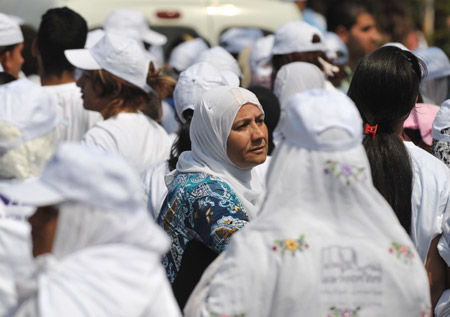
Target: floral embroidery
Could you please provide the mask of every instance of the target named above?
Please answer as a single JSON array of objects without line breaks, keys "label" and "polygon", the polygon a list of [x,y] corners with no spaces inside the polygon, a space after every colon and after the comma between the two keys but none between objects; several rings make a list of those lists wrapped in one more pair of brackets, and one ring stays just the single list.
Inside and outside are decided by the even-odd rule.
[{"label": "floral embroidery", "polygon": [[395,242],[392,242],[390,249],[389,247],[389,251],[390,253],[394,253],[396,254],[398,258],[402,258],[403,259],[405,263],[407,263],[414,258],[414,254],[409,246],[399,244]]},{"label": "floral embroidery", "polygon": [[356,307],[356,308],[351,310],[349,309],[341,309],[333,306],[333,307],[330,308],[330,312],[328,313],[328,317],[358,317],[358,312],[361,308],[360,307]]},{"label": "floral embroidery", "polygon": [[218,314],[211,312],[210,315],[212,317],[244,317],[247,315],[244,313],[235,315],[223,314]]},{"label": "floral embroidery", "polygon": [[274,242],[274,246],[272,247],[273,251],[278,251],[278,249],[281,249],[281,253],[283,254],[287,251],[289,251],[294,255],[296,251],[300,251],[301,252],[305,249],[309,248],[309,245],[305,242],[303,233],[298,239],[276,240]]},{"label": "floral embroidery", "polygon": [[[334,174],[338,178],[343,177],[346,185],[350,185],[352,180],[357,181],[365,178],[365,168],[349,164],[336,162],[337,161],[327,160],[326,163],[326,167],[324,170],[324,174]],[[363,178],[359,177],[363,176]]]}]

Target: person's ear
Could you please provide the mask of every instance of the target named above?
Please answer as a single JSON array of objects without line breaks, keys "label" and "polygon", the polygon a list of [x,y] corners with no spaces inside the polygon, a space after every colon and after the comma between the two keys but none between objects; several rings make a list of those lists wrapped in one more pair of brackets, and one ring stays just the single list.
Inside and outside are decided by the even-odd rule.
[{"label": "person's ear", "polygon": [[122,90],[123,85],[122,84],[120,81],[116,81],[116,89],[115,87],[113,94],[112,92],[112,97],[116,98],[117,96],[118,98]]},{"label": "person's ear", "polygon": [[12,52],[11,50],[7,50],[1,57],[0,62],[2,65],[4,69],[4,71],[9,72],[7,71],[11,68],[10,66],[12,58]]},{"label": "person's ear", "polygon": [[38,46],[37,43],[37,38],[34,38],[32,42],[31,49],[31,50],[33,57],[38,57],[40,55],[39,52]]},{"label": "person's ear", "polygon": [[337,29],[335,31],[337,35],[341,38],[341,39],[346,45],[349,41],[349,39],[350,35],[349,32],[344,26],[340,25],[339,26],[335,28]]}]

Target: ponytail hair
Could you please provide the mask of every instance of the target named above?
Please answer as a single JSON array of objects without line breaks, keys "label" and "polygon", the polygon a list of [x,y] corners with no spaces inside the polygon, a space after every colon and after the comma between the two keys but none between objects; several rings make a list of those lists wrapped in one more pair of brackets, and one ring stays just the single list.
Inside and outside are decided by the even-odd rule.
[{"label": "ponytail hair", "polygon": [[355,103],[360,113],[364,123],[372,126],[377,125],[375,139],[370,134],[364,138],[363,143],[370,163],[373,181],[374,185],[389,203],[396,214],[400,222],[407,232],[411,233],[411,201],[413,181],[413,175],[412,164],[407,150],[400,136],[396,134],[395,128],[402,125],[415,105],[418,96],[420,83],[426,72],[426,65],[412,53],[393,46],[384,46],[365,56],[358,65],[355,71],[349,88],[348,95]]},{"label": "ponytail hair", "polygon": [[167,75],[161,75],[161,68],[156,70],[152,62],[150,62],[147,78],[147,83],[152,89],[148,94],[140,88],[112,74],[105,70],[98,70],[92,71],[92,78],[93,82],[98,89],[100,97],[112,96],[111,102],[100,111],[105,120],[122,112],[135,112],[140,111],[158,122],[160,121],[162,113],[161,101],[171,95],[176,84],[176,80]]}]

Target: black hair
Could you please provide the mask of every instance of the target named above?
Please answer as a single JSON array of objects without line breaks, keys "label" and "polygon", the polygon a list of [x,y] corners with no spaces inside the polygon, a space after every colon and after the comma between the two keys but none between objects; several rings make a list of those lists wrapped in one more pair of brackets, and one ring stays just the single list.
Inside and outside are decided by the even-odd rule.
[{"label": "black hair", "polygon": [[274,149],[275,146],[273,142],[273,133],[278,123],[280,116],[280,103],[277,97],[271,90],[261,86],[252,86],[247,89],[252,92],[256,95],[262,106],[265,114],[264,120],[268,129],[268,155],[270,155]]},{"label": "black hair", "polygon": [[4,72],[0,72],[0,85],[6,84],[11,82],[17,79],[12,75],[8,73],[3,71]]},{"label": "black hair", "polygon": [[410,233],[411,229],[411,200],[413,180],[413,171],[408,152],[401,138],[393,129],[404,121],[414,107],[419,90],[420,83],[426,72],[426,65],[412,53],[393,46],[386,46],[378,49],[365,56],[358,65],[355,71],[349,88],[348,95],[355,103],[365,124],[378,125],[375,137],[368,135],[364,138],[363,143],[370,163],[373,181],[374,185],[390,204],[403,227]]},{"label": "black hair", "polygon": [[37,43],[43,66],[45,73],[60,76],[65,71],[73,71],[74,67],[69,62],[64,55],[64,51],[68,49],[79,49],[84,47],[88,32],[86,20],[80,15],[67,7],[57,8],[49,9],[42,17],[37,36]]},{"label": "black hair", "polygon": [[365,3],[361,1],[357,0],[336,0],[328,5],[327,14],[327,26],[328,30],[332,32],[336,32],[336,28],[342,25],[345,29],[350,30],[354,24],[356,24],[358,16],[363,13],[371,13],[371,8]]},{"label": "black hair", "polygon": [[171,148],[170,157],[168,161],[169,165],[169,170],[173,170],[176,169],[176,163],[177,165],[179,155],[185,151],[191,150],[190,129],[190,125],[193,115],[194,111],[191,109],[186,109],[182,115],[186,122],[184,123],[180,122],[177,116],[176,117],[180,124],[177,137]]},{"label": "black hair", "polygon": [[27,76],[34,74],[38,74],[38,62],[36,57],[32,53],[32,43],[37,36],[37,32],[33,26],[24,24],[20,26],[24,39],[24,46],[22,51],[22,55],[24,59],[24,64],[23,62],[22,69],[23,73]]}]

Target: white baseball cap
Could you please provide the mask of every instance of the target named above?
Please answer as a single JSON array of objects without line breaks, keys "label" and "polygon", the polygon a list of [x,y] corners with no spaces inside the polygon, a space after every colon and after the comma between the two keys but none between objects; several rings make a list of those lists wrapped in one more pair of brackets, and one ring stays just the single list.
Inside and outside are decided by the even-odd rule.
[{"label": "white baseball cap", "polygon": [[18,23],[14,19],[9,16],[5,14],[0,12],[0,46],[5,46],[12,45],[24,42],[23,34]]},{"label": "white baseball cap", "polygon": [[23,204],[35,206],[42,206],[58,204],[67,201],[81,202],[89,205],[112,210],[136,210],[141,208],[139,178],[135,172],[120,155],[110,152],[106,152],[90,146],[73,143],[63,143],[57,149],[54,155],[47,165],[43,173],[39,178],[28,181],[24,183],[14,184],[1,189],[2,194],[8,198]]},{"label": "white baseball cap", "polygon": [[447,101],[444,101],[439,110],[437,113],[432,126],[432,135],[433,139],[440,141],[450,142],[450,135],[440,133],[443,129],[450,128],[450,100],[445,100]]},{"label": "white baseball cap", "polygon": [[119,33],[144,42],[154,45],[164,45],[167,41],[167,37],[160,33],[151,30],[145,17],[143,12],[135,10],[117,9],[109,14],[103,23],[103,27],[106,32],[110,32]]},{"label": "white baseball cap", "polygon": [[[282,135],[291,142],[306,149],[315,150],[332,151],[336,150],[349,149],[361,144],[362,136],[362,120],[358,111],[352,100],[344,94],[335,90],[309,90],[292,96],[287,103],[286,114],[281,120],[279,124]],[[344,133],[345,138],[336,139],[333,135],[339,132]],[[331,136],[327,132],[331,132]]]},{"label": "white baseball cap", "polygon": [[213,65],[220,70],[226,70],[231,71],[237,75],[240,79],[243,76],[241,70],[237,61],[231,54],[222,47],[218,46],[215,46],[203,52],[194,60],[194,64],[201,62],[207,62]]},{"label": "white baseball cap", "polygon": [[[280,55],[298,52],[326,51],[326,46],[324,41],[322,32],[317,28],[303,21],[291,21],[281,26],[276,30],[274,43],[272,51],[272,55]],[[316,35],[320,38],[320,42],[313,43],[313,36]]]},{"label": "white baseball cap", "polygon": [[150,61],[149,55],[145,54],[144,52],[136,41],[122,35],[116,34],[106,33],[91,49],[73,49],[65,51],[65,56],[71,64],[80,69],[87,70],[98,70],[103,69],[120,78],[140,88],[147,93],[153,90],[147,83],[147,78]]},{"label": "white baseball cap", "polygon": [[412,52],[418,57],[426,64],[427,68],[427,75],[424,81],[445,77],[450,76],[450,63],[448,58],[444,51],[440,48],[436,47],[427,47],[429,48],[417,49]]},{"label": "white baseball cap", "polygon": [[221,34],[219,41],[220,45],[232,54],[239,53],[244,49],[251,46],[260,38],[264,36],[263,32],[257,28],[231,28]]},{"label": "white baseball cap", "polygon": [[326,54],[327,58],[333,61],[337,65],[346,65],[349,61],[349,54],[347,46],[337,34],[333,32],[326,32],[324,36],[326,47]]},{"label": "white baseball cap", "polygon": [[56,107],[50,95],[40,86],[25,78],[16,80],[4,85],[0,85],[0,121],[8,122],[14,126],[20,131],[21,135],[19,139],[4,141],[0,131],[0,154],[4,154],[8,151],[20,146],[28,141],[44,136],[50,132],[61,122],[56,113]]},{"label": "white baseball cap", "polygon": [[215,67],[209,63],[205,62],[201,62],[191,66],[181,73],[174,91],[174,102],[177,115],[181,122],[185,123],[186,121],[183,116],[183,112],[188,109],[194,109],[196,104],[200,99],[203,93],[215,87],[224,86],[239,87],[239,78],[233,73],[226,70],[220,71]]},{"label": "white baseball cap", "polygon": [[195,38],[197,39],[190,40],[182,43],[176,46],[172,51],[170,55],[169,61],[169,65],[175,69],[180,72],[186,70],[193,62],[196,57],[200,54],[208,49],[208,45],[204,40],[200,38]]}]

